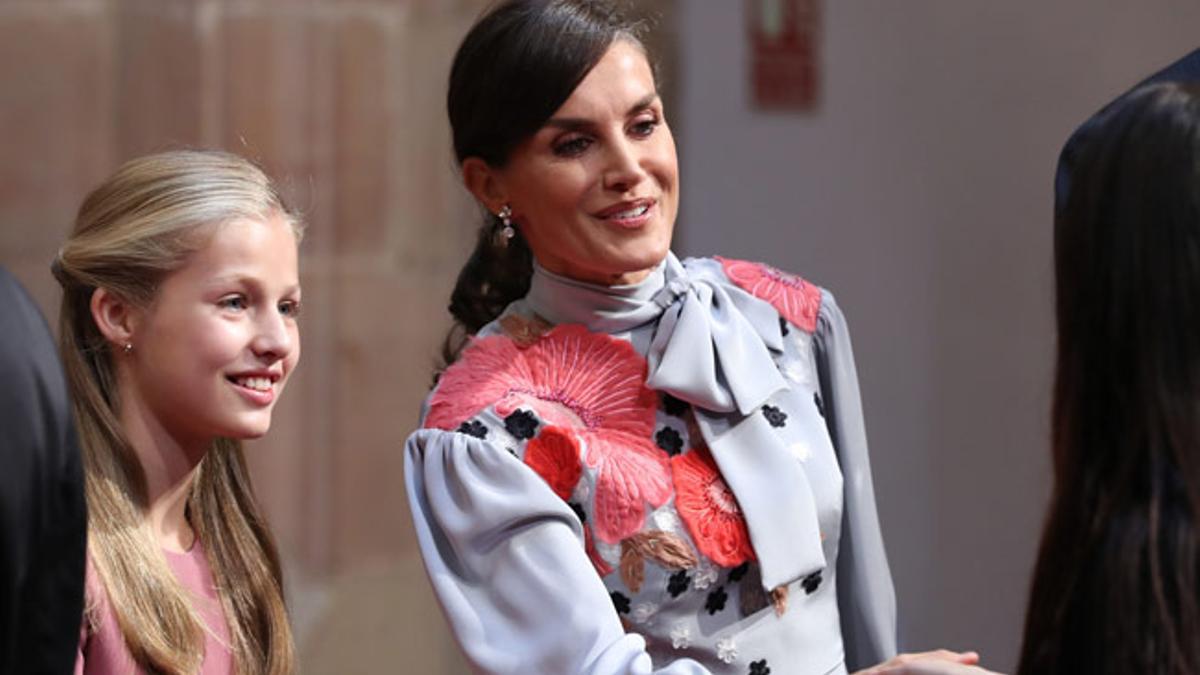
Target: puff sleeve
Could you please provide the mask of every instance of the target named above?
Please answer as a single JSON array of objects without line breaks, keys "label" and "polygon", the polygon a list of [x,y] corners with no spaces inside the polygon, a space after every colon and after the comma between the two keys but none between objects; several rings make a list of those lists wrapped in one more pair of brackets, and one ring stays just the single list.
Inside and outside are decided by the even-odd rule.
[{"label": "puff sleeve", "polygon": [[814,341],[819,381],[825,418],[844,479],[844,501],[843,524],[837,564],[839,607],[847,667],[852,671],[886,661],[897,652],[897,629],[895,594],[883,542],[876,506],[859,387],[849,335],[845,320],[831,294],[823,290]]},{"label": "puff sleeve", "polygon": [[475,673],[549,673],[700,675],[709,671],[692,660],[678,660],[655,671],[641,636],[624,632],[610,597],[585,552],[582,525],[572,510],[538,475],[513,455],[492,443],[464,434],[426,428],[411,435],[406,444],[405,480],[419,544],[430,580],[457,640]]}]

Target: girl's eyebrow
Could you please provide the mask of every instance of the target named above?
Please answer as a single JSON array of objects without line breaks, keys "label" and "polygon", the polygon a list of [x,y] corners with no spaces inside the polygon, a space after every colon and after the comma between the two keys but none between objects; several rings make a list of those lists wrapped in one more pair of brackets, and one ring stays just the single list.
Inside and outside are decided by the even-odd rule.
[{"label": "girl's eyebrow", "polygon": [[[593,126],[592,122],[586,119],[580,118],[552,118],[546,122],[544,126],[557,128],[566,131],[578,131],[590,128]],[[633,115],[649,106],[659,98],[658,92],[652,92],[641,99],[640,99],[631,106],[626,115]]]}]

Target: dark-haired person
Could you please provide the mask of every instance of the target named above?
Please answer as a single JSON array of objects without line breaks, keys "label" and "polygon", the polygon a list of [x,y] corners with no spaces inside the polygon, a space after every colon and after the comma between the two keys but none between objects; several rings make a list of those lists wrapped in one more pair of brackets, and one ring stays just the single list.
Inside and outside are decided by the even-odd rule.
[{"label": "dark-haired person", "polygon": [[[499,3],[474,26],[458,50],[450,78],[447,106],[465,185],[490,213],[450,300],[462,340],[448,340],[448,365],[426,403],[422,428],[407,441],[406,480],[418,538],[434,590],[474,671],[486,673],[841,673],[885,661],[896,654],[895,598],[878,524],[855,370],[845,323],[831,295],[807,281],[760,264],[719,258],[679,261],[669,251],[679,198],[676,152],[647,55],[635,29],[605,3],[580,0],[521,0]],[[871,672],[903,672],[922,661],[968,668],[977,655],[940,652],[897,660]]]},{"label": "dark-haired person", "polygon": [[1055,220],[1055,252],[1058,341],[1053,417],[1054,490],[1031,591],[1019,672],[1024,675],[1059,673],[1177,675],[1200,673],[1200,262],[1200,86],[1159,83],[1139,90],[1104,111],[1074,163],[1070,193]]},{"label": "dark-haired person", "polygon": [[1055,214],[1059,213],[1065,208],[1070,190],[1075,167],[1083,150],[1097,135],[1098,129],[1106,111],[1121,104],[1140,87],[1151,84],[1171,82],[1185,83],[1200,82],[1200,47],[1145,79],[1132,89],[1108,104],[1078,127],[1071,135],[1061,151],[1056,169],[1055,186]]},{"label": "dark-haired person", "polygon": [[83,603],[86,527],[83,472],[67,386],[48,327],[31,298],[8,271],[0,267],[0,673],[68,673],[74,660]]}]

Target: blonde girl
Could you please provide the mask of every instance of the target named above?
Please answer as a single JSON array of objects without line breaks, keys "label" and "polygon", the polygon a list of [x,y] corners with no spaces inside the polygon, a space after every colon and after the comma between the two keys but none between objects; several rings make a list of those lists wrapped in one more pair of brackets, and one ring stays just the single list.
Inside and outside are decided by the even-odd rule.
[{"label": "blonde girl", "polygon": [[272,409],[299,357],[297,247],[303,229],[263,172],[242,158],[221,152],[176,151],[139,158],[126,164],[84,199],[74,229],[52,267],[63,289],[60,322],[61,352],[74,401],[85,463],[89,526],[87,601],[75,673],[135,672],[274,674],[294,672],[294,648],[285,610],[279,556],[252,489],[240,441],[261,436],[269,429]]}]

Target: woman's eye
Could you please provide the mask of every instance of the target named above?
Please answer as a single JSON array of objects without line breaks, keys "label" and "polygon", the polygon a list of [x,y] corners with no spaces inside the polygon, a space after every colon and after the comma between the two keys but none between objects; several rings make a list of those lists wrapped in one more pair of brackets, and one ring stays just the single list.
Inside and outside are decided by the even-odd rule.
[{"label": "woman's eye", "polygon": [[221,308],[237,311],[241,311],[246,309],[248,305],[245,296],[236,295],[224,298],[219,301],[218,304]]},{"label": "woman's eye", "polygon": [[590,147],[592,140],[586,137],[577,137],[556,144],[553,149],[555,155],[562,157],[571,157],[580,155]]},{"label": "woman's eye", "polygon": [[658,119],[649,119],[636,122],[631,129],[631,134],[636,137],[645,138],[653,134],[659,124]]},{"label": "woman's eye", "polygon": [[300,310],[300,302],[289,300],[280,302],[278,306],[278,310],[284,317],[294,318],[298,317]]}]

